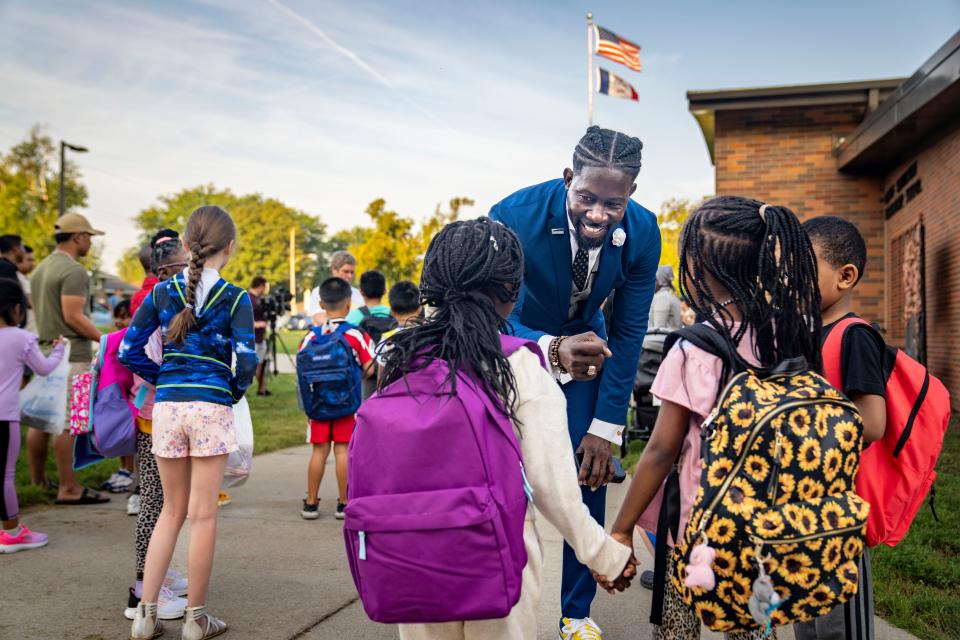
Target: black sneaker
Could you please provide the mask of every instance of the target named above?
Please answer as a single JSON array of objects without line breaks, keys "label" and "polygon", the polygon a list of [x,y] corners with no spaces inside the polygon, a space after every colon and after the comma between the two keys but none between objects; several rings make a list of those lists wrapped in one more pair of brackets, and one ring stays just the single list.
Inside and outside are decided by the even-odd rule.
[{"label": "black sneaker", "polygon": [[303,519],[307,520],[311,520],[318,519],[320,515],[318,509],[319,504],[308,504],[305,498],[304,500],[302,509],[300,513]]},{"label": "black sneaker", "polygon": [[342,503],[338,502],[336,509],[335,517],[337,520],[341,520],[345,519],[345,515],[344,510],[346,505]]}]

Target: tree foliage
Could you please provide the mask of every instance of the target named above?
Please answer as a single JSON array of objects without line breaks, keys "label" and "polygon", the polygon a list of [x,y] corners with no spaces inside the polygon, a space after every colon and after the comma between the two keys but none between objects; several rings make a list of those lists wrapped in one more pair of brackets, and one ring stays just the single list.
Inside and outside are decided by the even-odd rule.
[{"label": "tree foliage", "polygon": [[661,205],[657,218],[660,230],[662,247],[660,263],[672,266],[675,273],[679,273],[679,254],[678,256],[680,233],[684,223],[691,212],[695,211],[698,206],[709,197],[706,196],[694,202],[684,198],[673,198],[666,201]]},{"label": "tree foliage", "polygon": [[390,284],[403,280],[412,280],[418,283],[424,255],[433,236],[448,223],[459,218],[461,208],[475,204],[471,198],[458,197],[450,200],[446,212],[438,205],[433,215],[418,225],[415,220],[388,209],[383,198],[372,201],[365,210],[374,227],[357,227],[339,232],[333,238],[334,244],[343,245],[357,258],[357,273],[373,269],[381,270]]},{"label": "tree foliage", "polygon": [[140,235],[138,246],[128,249],[118,264],[118,271],[124,280],[137,282],[144,276],[137,257],[139,244],[147,241],[159,229],[170,228],[182,231],[191,213],[202,205],[218,205],[229,211],[237,227],[238,235],[235,252],[223,274],[225,278],[245,287],[254,276],[261,275],[273,285],[289,282],[289,236],[291,228],[295,229],[296,262],[295,267],[298,289],[309,288],[316,278],[318,258],[330,254],[330,243],[326,241],[326,226],[317,218],[274,199],[257,194],[238,195],[227,189],[218,189],[212,185],[202,185],[159,197],[158,203],[140,212],[135,219]]},{"label": "tree foliage", "polygon": [[[59,214],[59,163],[54,143],[41,126],[34,126],[23,141],[15,145],[6,153],[0,152],[0,229],[4,233],[18,234],[24,239],[24,243],[32,247],[39,261],[54,249],[53,226]],[[65,209],[69,211],[86,206],[88,195],[77,166],[70,160],[68,154],[65,168],[64,197]],[[84,263],[89,267],[97,267],[100,247],[96,246]]]}]

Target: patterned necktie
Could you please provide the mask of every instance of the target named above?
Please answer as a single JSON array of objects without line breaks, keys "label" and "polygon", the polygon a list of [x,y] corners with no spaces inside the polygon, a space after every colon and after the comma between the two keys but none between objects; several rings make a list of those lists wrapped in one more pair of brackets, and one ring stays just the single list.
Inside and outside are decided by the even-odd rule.
[{"label": "patterned necktie", "polygon": [[578,291],[583,291],[585,287],[587,280],[589,261],[589,252],[581,248],[576,253],[572,269],[574,283]]}]

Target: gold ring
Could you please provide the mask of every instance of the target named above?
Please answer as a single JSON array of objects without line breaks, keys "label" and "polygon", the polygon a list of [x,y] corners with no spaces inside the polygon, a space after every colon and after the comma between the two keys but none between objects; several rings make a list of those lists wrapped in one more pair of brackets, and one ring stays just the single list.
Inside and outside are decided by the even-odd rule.
[{"label": "gold ring", "polygon": [[596,375],[597,371],[597,367],[594,365],[590,365],[587,370],[587,374],[589,377],[593,377]]}]

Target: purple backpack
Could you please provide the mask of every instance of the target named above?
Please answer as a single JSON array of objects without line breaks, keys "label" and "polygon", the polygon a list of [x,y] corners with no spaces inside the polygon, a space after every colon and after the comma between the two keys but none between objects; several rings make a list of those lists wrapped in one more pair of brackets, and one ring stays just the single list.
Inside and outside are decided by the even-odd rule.
[{"label": "purple backpack", "polygon": [[[457,375],[456,396],[449,396],[448,367],[444,361],[434,360],[424,369],[400,379],[369,399],[360,409],[349,448],[348,491],[344,535],[351,572],[368,618],[381,623],[422,623],[504,618],[520,598],[522,572],[527,560],[523,539],[525,513],[532,494],[524,474],[521,451],[510,420],[489,398],[474,379],[462,372]],[[536,343],[501,335],[502,350],[508,356],[524,346],[544,359]]]},{"label": "purple backpack", "polygon": [[133,374],[118,362],[117,353],[127,329],[125,329],[102,336],[97,364],[95,365],[91,391],[90,424],[94,447],[106,458],[136,454],[136,432],[135,419],[142,401],[138,397],[138,402],[130,402],[129,396],[133,383]]}]

